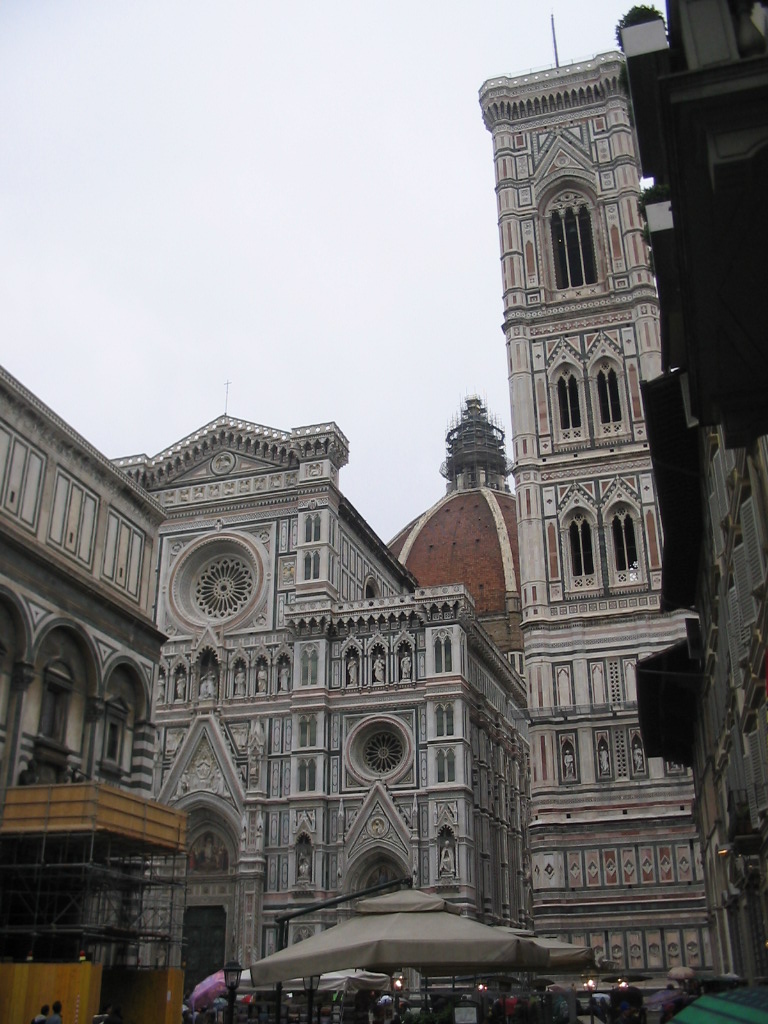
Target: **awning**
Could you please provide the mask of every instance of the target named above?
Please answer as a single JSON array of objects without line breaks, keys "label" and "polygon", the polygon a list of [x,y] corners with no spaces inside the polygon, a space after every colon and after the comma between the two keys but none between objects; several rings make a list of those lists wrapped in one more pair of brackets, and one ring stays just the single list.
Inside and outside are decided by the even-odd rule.
[{"label": "awning", "polygon": [[687,1006],[674,1017],[675,1022],[681,1021],[685,1024],[732,1024],[737,1021],[743,1024],[754,1024],[768,1020],[768,988],[757,987],[741,989],[717,994],[704,995]]},{"label": "awning", "polygon": [[662,581],[662,606],[664,610],[693,607],[695,600],[702,541],[702,496],[700,486],[698,430],[687,425],[679,373],[669,373],[642,385],[650,449],[664,534]]},{"label": "awning", "polygon": [[637,663],[637,686],[639,721],[646,753],[650,757],[659,757],[689,766],[693,763],[694,728],[696,712],[695,694],[700,688],[702,676],[697,663],[690,658],[687,641],[683,641]]}]

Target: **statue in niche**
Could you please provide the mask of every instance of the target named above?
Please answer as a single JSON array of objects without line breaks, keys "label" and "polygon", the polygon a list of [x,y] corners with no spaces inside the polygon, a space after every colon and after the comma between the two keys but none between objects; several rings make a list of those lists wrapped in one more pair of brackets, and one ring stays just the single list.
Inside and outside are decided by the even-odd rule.
[{"label": "statue in niche", "polygon": [[566,741],[562,748],[562,762],[563,778],[567,779],[574,780],[576,776],[575,754],[572,745]]},{"label": "statue in niche", "polygon": [[209,667],[205,672],[201,679],[200,690],[200,699],[211,699],[215,697],[216,691],[217,676],[213,667]]},{"label": "statue in niche", "polygon": [[375,682],[385,682],[385,661],[380,651],[377,651],[373,664],[373,677]]},{"label": "statue in niche", "polygon": [[610,774],[610,761],[608,747],[606,741],[601,738],[598,743],[598,766],[600,775],[605,776]]},{"label": "statue in niche", "polygon": [[249,743],[249,752],[252,759],[257,760],[264,756],[266,748],[266,731],[263,723],[261,719],[256,719],[251,722],[251,727]]},{"label": "statue in niche", "polygon": [[185,699],[186,683],[186,676],[183,671],[179,671],[176,675],[175,688],[175,701],[182,701]]},{"label": "statue in niche", "polygon": [[411,679],[412,663],[410,653],[406,648],[402,654],[400,660],[400,679],[404,681]]},{"label": "statue in niche", "polygon": [[357,686],[359,677],[358,674],[358,662],[356,657],[352,656],[347,660],[347,681],[349,686]]},{"label": "statue in niche", "polygon": [[165,675],[162,671],[158,677],[157,704],[163,704],[166,700],[166,679]]},{"label": "statue in niche", "polygon": [[246,692],[246,675],[244,667],[242,663],[238,663],[235,671],[234,680],[234,696],[245,696]]},{"label": "statue in niche", "polygon": [[645,762],[644,753],[641,742],[638,736],[635,736],[632,741],[632,758],[634,770],[636,772],[645,772]]},{"label": "statue in niche", "polygon": [[257,685],[257,692],[266,692],[268,678],[266,665],[263,661],[259,661],[257,669],[257,677],[256,681]]},{"label": "statue in niche", "polygon": [[455,850],[451,839],[447,835],[443,841],[440,853],[439,864],[439,877],[455,877]]},{"label": "statue in niche", "polygon": [[278,689],[282,691],[288,691],[290,678],[289,671],[289,667],[287,662],[283,661],[280,665],[278,683]]},{"label": "statue in niche", "polygon": [[306,849],[301,849],[298,855],[297,868],[297,879],[300,884],[308,884],[311,880],[311,863],[309,854]]}]

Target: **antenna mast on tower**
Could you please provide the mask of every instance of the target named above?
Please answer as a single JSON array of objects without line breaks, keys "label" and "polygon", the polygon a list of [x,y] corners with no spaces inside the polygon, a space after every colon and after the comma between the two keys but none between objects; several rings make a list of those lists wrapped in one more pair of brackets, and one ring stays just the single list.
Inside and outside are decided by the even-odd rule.
[{"label": "antenna mast on tower", "polygon": [[551,13],[551,25],[553,45],[554,49],[555,65],[559,69],[559,60],[557,46],[555,27],[554,16],[553,10]]}]

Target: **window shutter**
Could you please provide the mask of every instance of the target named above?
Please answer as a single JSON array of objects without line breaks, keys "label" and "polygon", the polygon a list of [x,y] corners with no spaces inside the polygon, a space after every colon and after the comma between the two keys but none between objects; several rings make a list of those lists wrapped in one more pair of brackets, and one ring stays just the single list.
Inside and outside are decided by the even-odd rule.
[{"label": "window shutter", "polygon": [[741,640],[748,645],[750,633],[749,625],[755,622],[756,614],[755,600],[752,596],[752,590],[746,550],[742,542],[734,546],[733,553],[733,563],[735,584],[739,605],[741,620]]},{"label": "window shutter", "polygon": [[741,519],[742,531],[747,558],[751,588],[753,590],[763,586],[765,582],[765,564],[759,534],[759,526],[755,512],[755,502],[752,496],[744,500],[741,506]]}]

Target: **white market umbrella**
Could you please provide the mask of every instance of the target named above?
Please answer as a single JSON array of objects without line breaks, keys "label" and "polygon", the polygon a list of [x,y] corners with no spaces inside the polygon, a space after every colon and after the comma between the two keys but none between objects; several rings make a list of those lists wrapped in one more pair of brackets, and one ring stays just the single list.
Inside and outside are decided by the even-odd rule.
[{"label": "white market umbrella", "polygon": [[358,901],[354,917],[263,959],[250,968],[254,988],[261,988],[293,978],[319,974],[346,968],[360,968],[389,974],[406,966],[428,976],[481,973],[507,970],[545,968],[549,962],[549,953],[526,937],[498,929],[461,916],[460,911],[439,897],[416,890],[404,890],[377,897]]},{"label": "white market umbrella", "polygon": [[[321,974],[316,992],[343,992],[347,994],[363,990],[389,992],[391,988],[392,980],[391,975],[355,969],[328,972]],[[298,977],[284,982],[284,988],[288,990],[292,989],[300,991],[303,989],[303,978]]]}]

